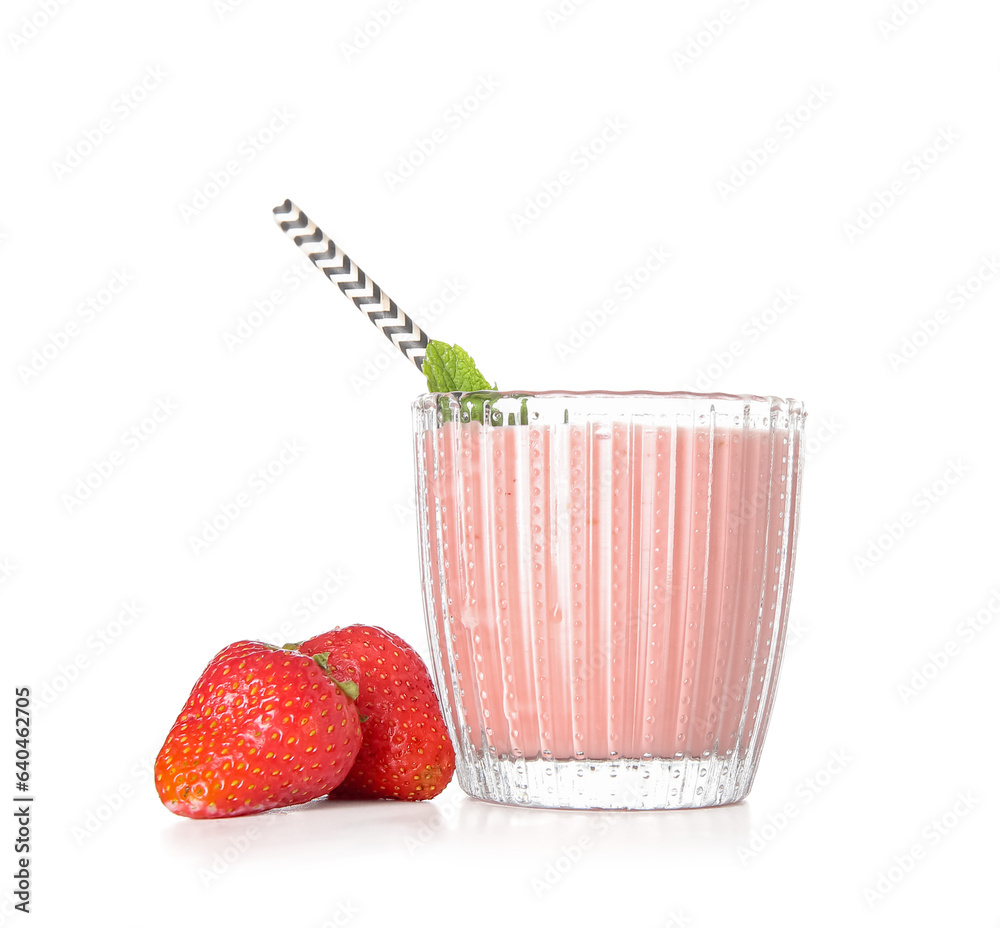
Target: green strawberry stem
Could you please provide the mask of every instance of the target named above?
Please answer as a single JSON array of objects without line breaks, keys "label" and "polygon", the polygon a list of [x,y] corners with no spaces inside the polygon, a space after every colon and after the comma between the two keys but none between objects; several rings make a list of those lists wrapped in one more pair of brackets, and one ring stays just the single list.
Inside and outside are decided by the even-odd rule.
[{"label": "green strawberry stem", "polygon": [[352,701],[357,699],[360,690],[358,685],[354,680],[346,679],[348,680],[341,681],[333,680]]},{"label": "green strawberry stem", "polygon": [[324,652],[319,654],[313,655],[313,658],[320,667],[347,696],[352,700],[356,700],[359,694],[359,689],[358,684],[354,681],[349,679],[342,681],[336,680],[328,665],[330,652]]}]

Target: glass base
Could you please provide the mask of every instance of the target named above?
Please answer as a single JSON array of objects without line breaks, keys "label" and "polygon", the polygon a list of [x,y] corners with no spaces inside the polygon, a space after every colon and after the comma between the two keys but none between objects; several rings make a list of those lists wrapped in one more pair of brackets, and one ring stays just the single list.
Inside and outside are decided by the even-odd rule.
[{"label": "glass base", "polygon": [[738,802],[748,794],[753,778],[752,766],[747,759],[716,756],[672,759],[556,760],[541,758],[532,759],[480,754],[470,763],[458,758],[458,783],[473,798],[516,806],[558,809],[644,810],[705,808]]}]

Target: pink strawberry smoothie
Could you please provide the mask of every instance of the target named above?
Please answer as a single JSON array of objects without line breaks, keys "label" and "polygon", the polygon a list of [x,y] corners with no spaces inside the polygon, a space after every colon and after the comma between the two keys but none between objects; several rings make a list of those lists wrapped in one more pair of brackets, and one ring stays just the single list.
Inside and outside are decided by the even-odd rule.
[{"label": "pink strawberry smoothie", "polygon": [[428,481],[429,586],[435,605],[432,624],[453,668],[442,682],[472,745],[502,756],[563,759],[664,758],[742,752],[758,733],[766,677],[777,669],[767,661],[787,594],[792,545],[782,545],[795,517],[785,512],[798,468],[788,458],[788,431],[748,428],[635,425],[519,425],[487,427],[475,422],[447,422],[417,439]]}]

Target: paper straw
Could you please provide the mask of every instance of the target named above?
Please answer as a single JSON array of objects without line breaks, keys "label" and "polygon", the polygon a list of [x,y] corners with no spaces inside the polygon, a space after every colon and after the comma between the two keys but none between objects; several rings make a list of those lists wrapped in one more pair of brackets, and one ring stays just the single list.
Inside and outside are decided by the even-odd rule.
[{"label": "paper straw", "polygon": [[279,226],[325,275],[340,288],[382,333],[421,371],[429,338],[361,268],[355,263],[293,202],[287,199],[273,210],[274,217]]}]

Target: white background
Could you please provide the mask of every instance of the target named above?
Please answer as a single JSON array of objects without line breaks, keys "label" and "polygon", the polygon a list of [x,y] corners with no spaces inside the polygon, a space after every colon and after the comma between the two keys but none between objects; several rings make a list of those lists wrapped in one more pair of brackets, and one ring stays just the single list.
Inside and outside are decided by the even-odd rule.
[{"label": "white background", "polygon": [[[0,256],[4,436],[0,603],[8,630],[4,684],[33,686],[33,925],[65,925],[84,915],[117,926],[236,923],[308,926],[623,919],[655,926],[996,924],[996,673],[999,597],[995,412],[986,392],[995,384],[999,283],[985,279],[999,255],[998,6],[988,0],[808,3],[791,0],[563,3],[474,4],[452,0],[124,3],[9,0],[2,6]],[[351,621],[384,624],[425,649],[412,509],[409,405],[423,381],[314,269],[273,225],[270,208],[291,196],[437,338],[462,343],[501,388],[709,389],[800,397],[811,414],[791,639],[759,778],[747,802],[721,810],[611,815],[504,809],[467,800],[455,785],[431,804],[316,804],[298,811],[209,823],[175,819],[157,801],[148,766],[208,657],[236,638],[299,639]],[[253,502],[200,553],[190,540],[242,492]],[[262,493],[248,483],[289,441],[303,450]],[[672,256],[637,288],[626,282],[656,247]],[[3,873],[13,873],[13,818],[5,816]],[[0,925],[18,922],[4,877]],[[13,783],[12,726],[3,773]],[[941,310],[933,336],[919,328]]]}]

